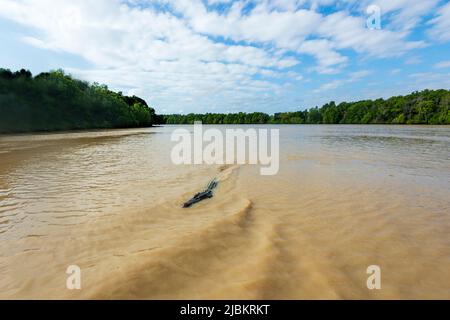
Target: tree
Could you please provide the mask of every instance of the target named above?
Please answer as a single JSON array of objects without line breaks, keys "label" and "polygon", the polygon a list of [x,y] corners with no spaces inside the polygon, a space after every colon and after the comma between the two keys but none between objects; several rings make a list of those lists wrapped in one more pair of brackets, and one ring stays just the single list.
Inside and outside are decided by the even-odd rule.
[{"label": "tree", "polygon": [[87,129],[96,128],[116,128],[150,126],[155,122],[155,110],[148,107],[147,103],[139,97],[127,97],[109,90],[106,85],[92,84],[74,79],[60,70],[40,74],[35,77],[28,71],[23,69],[17,72],[11,72],[10,70],[0,69],[0,132],[54,131],[59,130]]}]

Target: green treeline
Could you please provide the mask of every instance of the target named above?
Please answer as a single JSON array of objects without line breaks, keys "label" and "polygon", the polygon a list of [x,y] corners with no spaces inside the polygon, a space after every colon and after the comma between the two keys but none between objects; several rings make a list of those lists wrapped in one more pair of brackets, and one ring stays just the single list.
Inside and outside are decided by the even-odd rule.
[{"label": "green treeline", "polygon": [[320,108],[316,107],[303,111],[279,113],[270,116],[264,113],[209,114],[167,115],[162,116],[163,123],[170,124],[191,124],[195,121],[201,121],[205,124],[450,124],[450,90],[425,90],[420,92],[415,92],[409,95],[394,97],[388,99],[368,100],[356,102],[344,102],[337,105],[333,102],[328,103]]},{"label": "green treeline", "polygon": [[51,131],[89,129],[123,128],[152,126],[156,118],[154,109],[148,107],[145,101],[137,97],[127,97],[111,91],[105,86],[97,84],[90,84],[86,82],[74,79],[60,70],[47,73],[43,73],[33,77],[29,71],[23,70],[16,72],[0,68],[0,132],[5,133],[37,131]]},{"label": "green treeline", "polygon": [[195,121],[201,121],[205,124],[450,124],[450,90],[426,90],[408,95],[382,99],[337,104],[333,102],[303,111],[279,113],[272,115],[259,112],[251,113],[219,114],[156,115],[154,109],[150,108],[144,100],[135,96],[130,97],[111,91],[105,85],[91,84],[75,79],[60,70],[40,74],[34,77],[28,70],[22,70],[15,72],[0,68],[0,133],[94,129],[143,127],[155,124],[191,124]]}]

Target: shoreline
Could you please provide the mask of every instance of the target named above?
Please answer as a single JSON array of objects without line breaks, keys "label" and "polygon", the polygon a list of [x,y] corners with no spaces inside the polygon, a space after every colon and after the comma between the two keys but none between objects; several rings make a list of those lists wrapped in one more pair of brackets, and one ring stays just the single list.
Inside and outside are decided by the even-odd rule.
[{"label": "shoreline", "polygon": [[[82,133],[91,132],[100,132],[113,131],[126,130],[141,129],[160,128],[174,126],[194,126],[194,124],[160,124],[144,127],[111,128],[100,128],[84,129],[64,130],[42,131],[31,131],[9,132],[0,132],[0,137],[15,136],[37,135],[56,134]],[[450,124],[389,124],[391,123],[379,124],[284,124],[280,123],[254,124],[210,124],[204,123],[203,126],[217,126],[221,127],[228,126],[284,126],[282,127],[291,126],[310,126],[308,127],[317,126],[322,127],[341,126],[346,127],[355,126],[359,127],[364,126],[377,127],[375,126],[402,127],[425,127],[429,128],[434,127],[450,127]]]}]

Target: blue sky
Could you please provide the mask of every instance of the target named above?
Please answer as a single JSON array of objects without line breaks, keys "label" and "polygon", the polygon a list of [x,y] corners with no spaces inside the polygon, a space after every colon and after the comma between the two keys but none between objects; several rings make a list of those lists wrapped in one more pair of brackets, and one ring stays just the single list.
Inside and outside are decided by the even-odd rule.
[{"label": "blue sky", "polygon": [[[35,73],[62,68],[77,78],[107,84],[110,88],[143,97],[161,113],[262,111],[268,113],[306,109],[332,100],[339,102],[406,94],[416,90],[441,88],[450,89],[450,2],[440,0],[346,0],[154,0],[0,0],[0,55],[1,67],[14,70],[26,68]],[[371,4],[380,9],[381,29],[370,30],[367,26],[367,9]]]}]

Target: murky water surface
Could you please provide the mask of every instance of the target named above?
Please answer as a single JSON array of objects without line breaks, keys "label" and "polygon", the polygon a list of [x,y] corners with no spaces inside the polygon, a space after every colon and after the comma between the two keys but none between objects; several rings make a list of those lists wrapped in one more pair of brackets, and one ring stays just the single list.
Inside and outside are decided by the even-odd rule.
[{"label": "murky water surface", "polygon": [[[171,147],[170,134],[177,127],[169,126],[164,128],[7,136],[0,136],[0,298],[67,299],[77,298],[200,299],[288,299],[433,298],[450,299],[450,128],[409,126],[272,126],[280,130],[280,173],[275,176],[260,176],[258,166],[174,166],[170,159]],[[181,204],[206,185],[215,176],[221,181],[214,197],[189,209],[181,209]],[[82,291],[66,290],[66,270],[69,265],[79,265],[82,271]],[[380,265],[382,273],[382,290],[367,290],[367,269],[371,265]]]}]

